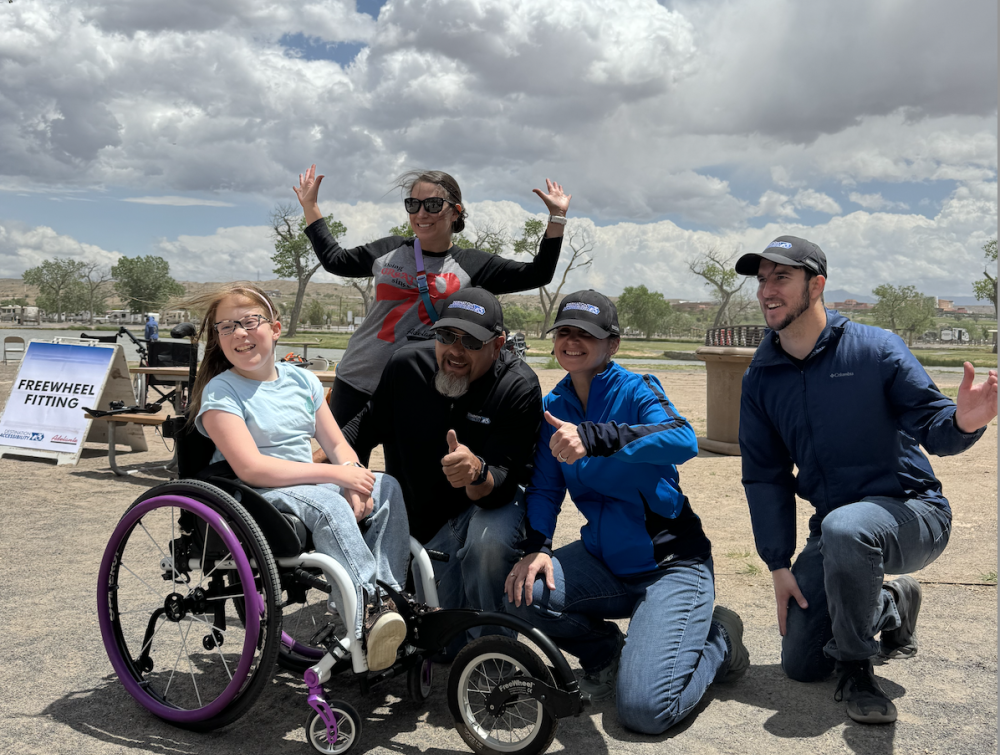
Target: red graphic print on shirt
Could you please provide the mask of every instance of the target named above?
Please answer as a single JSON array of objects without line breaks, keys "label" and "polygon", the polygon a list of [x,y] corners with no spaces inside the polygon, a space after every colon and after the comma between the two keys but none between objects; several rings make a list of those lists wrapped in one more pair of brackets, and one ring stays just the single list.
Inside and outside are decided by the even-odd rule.
[{"label": "red graphic print on shirt", "polygon": [[[392,343],[396,340],[395,328],[405,313],[416,304],[420,321],[428,325],[432,323],[417,288],[400,288],[391,284],[381,283],[376,286],[376,300],[381,301],[397,301],[401,302],[388,313],[377,336],[381,340]],[[427,274],[428,292],[432,302],[446,298],[460,288],[460,279],[453,273]],[[445,291],[440,291],[436,282],[440,277],[445,283]]]}]

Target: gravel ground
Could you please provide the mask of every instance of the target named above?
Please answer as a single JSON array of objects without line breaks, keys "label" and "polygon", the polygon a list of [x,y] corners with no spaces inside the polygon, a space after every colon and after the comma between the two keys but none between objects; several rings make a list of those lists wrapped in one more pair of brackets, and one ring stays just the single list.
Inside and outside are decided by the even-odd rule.
[{"label": "gravel ground", "polygon": [[[997,597],[995,580],[997,565],[997,430],[995,420],[979,444],[963,456],[933,460],[955,513],[954,533],[945,554],[917,576],[925,585],[920,624],[920,652],[914,659],[891,662],[877,670],[901,714],[895,725],[868,727],[853,724],[833,697],[834,681],[805,685],[784,679],[779,666],[779,642],[770,579],[754,551],[737,458],[703,455],[681,466],[681,480],[714,545],[718,599],[743,615],[752,667],[740,682],[712,687],[697,710],[681,725],[658,738],[633,734],[619,726],[612,702],[597,705],[579,718],[562,721],[550,752],[595,753],[777,753],[997,753]],[[61,466],[22,457],[0,459],[0,566],[6,575],[0,619],[0,714],[3,730],[0,752],[97,754],[124,753],[307,753],[303,725],[308,709],[301,680],[279,671],[250,714],[224,730],[197,735],[168,726],[148,714],[125,693],[112,671],[101,642],[94,602],[98,563],[114,525],[133,499],[161,479],[149,474],[117,479],[108,470],[106,448],[88,443],[78,466]],[[469,751],[453,729],[445,697],[447,668],[438,667],[433,695],[422,708],[408,701],[404,681],[393,681],[364,697],[346,682],[334,694],[356,705],[364,720],[364,735],[355,753],[463,753]],[[702,435],[705,422],[705,372],[658,372],[671,398]],[[146,429],[150,452],[120,455],[120,464],[130,468],[168,459],[171,451],[152,429]],[[575,539],[582,520],[570,504],[560,520],[557,544]],[[6,400],[16,367],[0,367],[0,403]],[[553,386],[562,373],[541,370],[543,390]],[[935,374],[941,385],[957,384],[957,374]],[[800,533],[805,533],[807,513],[801,506]]]}]

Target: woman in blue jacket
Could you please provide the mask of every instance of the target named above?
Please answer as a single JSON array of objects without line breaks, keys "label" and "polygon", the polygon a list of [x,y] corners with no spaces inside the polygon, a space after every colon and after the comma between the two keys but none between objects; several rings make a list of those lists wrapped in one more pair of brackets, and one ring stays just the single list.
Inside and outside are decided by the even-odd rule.
[{"label": "woman in blue jacket", "polygon": [[[606,296],[593,291],[579,291],[562,300],[553,328],[555,357],[568,374],[544,400],[546,412],[535,461],[536,469],[526,494],[528,519],[525,555],[506,578],[507,610],[546,632],[561,649],[578,657],[585,673],[580,689],[595,702],[616,693],[619,718],[627,728],[658,735],[680,721],[696,706],[711,683],[739,679],[750,665],[739,615],[721,606],[714,607],[714,579],[710,543],[679,484],[676,465],[697,455],[697,441],[689,423],[678,414],[655,377],[635,375],[611,361],[620,344],[616,307]],[[551,551],[557,517],[566,491],[587,520],[579,541]],[[626,637],[610,619],[631,618]]]}]

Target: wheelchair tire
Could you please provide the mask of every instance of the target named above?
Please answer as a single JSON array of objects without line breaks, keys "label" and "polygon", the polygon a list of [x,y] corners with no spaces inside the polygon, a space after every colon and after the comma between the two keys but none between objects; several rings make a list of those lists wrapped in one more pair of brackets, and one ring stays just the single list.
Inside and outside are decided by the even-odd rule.
[{"label": "wheelchair tire", "polygon": [[407,672],[407,686],[411,701],[421,704],[426,701],[432,691],[432,685],[433,663],[431,660],[423,660],[420,664],[412,665]]},{"label": "wheelchair tire", "polygon": [[[198,731],[210,731],[236,721],[252,706],[271,678],[281,634],[281,610],[276,601],[280,586],[276,565],[259,527],[240,504],[214,486],[195,480],[181,480],[155,487],[135,501],[119,522],[106,549],[100,567],[98,593],[99,620],[106,650],[116,673],[128,692],[151,713],[180,727]],[[247,623],[236,615],[235,602],[255,598],[257,620]],[[181,532],[180,519],[190,531]]]},{"label": "wheelchair tire", "polygon": [[355,708],[345,702],[333,700],[328,703],[336,721],[338,730],[337,742],[329,743],[326,725],[318,713],[312,712],[307,718],[305,727],[307,740],[314,750],[325,755],[342,755],[354,747],[360,739],[362,728],[361,718]]},{"label": "wheelchair tire", "polygon": [[499,715],[493,715],[486,710],[486,696],[502,683],[518,677],[533,677],[551,685],[553,681],[548,669],[532,650],[513,639],[501,636],[487,636],[471,642],[455,657],[449,677],[448,703],[458,732],[474,752],[495,755],[502,753],[524,753],[531,755],[545,752],[554,738],[558,722],[539,701],[531,698],[514,699],[506,703]]}]

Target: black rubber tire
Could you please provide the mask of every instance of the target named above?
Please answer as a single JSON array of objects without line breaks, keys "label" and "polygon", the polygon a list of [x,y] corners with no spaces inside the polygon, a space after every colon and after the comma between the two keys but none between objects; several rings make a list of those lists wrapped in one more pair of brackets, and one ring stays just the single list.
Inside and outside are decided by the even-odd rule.
[{"label": "black rubber tire", "polygon": [[[547,667],[531,649],[513,639],[501,636],[489,636],[475,640],[458,653],[452,665],[448,687],[448,702],[458,733],[474,752],[486,755],[500,755],[513,752],[534,755],[545,752],[554,738],[558,722],[540,703],[532,699],[516,700],[511,705],[518,706],[519,710],[509,710],[497,718],[501,720],[507,714],[506,725],[495,727],[496,720],[482,709],[477,710],[477,698],[481,701],[484,691],[490,691],[503,681],[520,676],[534,678],[551,685],[553,681]],[[502,739],[491,735],[499,729],[511,734],[510,738]],[[527,724],[514,730],[515,716]]]},{"label": "black rubber tire", "polygon": [[[331,745],[326,741],[326,727],[318,713],[314,711],[308,715],[305,726],[307,741],[315,751],[324,755],[343,755],[351,750],[360,740],[362,732],[362,720],[356,709],[346,702],[334,700],[328,703],[337,721],[339,733],[342,737],[344,732],[350,736],[342,741],[338,735],[338,743]],[[348,723],[350,728],[343,727],[343,723]]]},{"label": "black rubber tire", "polygon": [[422,704],[427,700],[431,693],[432,689],[432,678],[433,663],[429,660],[423,660],[420,664],[415,664],[408,669],[407,674],[407,686],[410,698],[415,703]]},{"label": "black rubber tire", "polygon": [[[194,479],[169,482],[151,489],[138,498],[129,508],[123,519],[135,508],[154,498],[168,495],[191,500],[215,511],[228,525],[243,548],[243,553],[247,560],[256,565],[253,575],[263,594],[264,609],[260,622],[258,639],[248,674],[233,698],[223,710],[197,720],[197,708],[194,716],[186,716],[184,720],[173,720],[171,710],[160,716],[178,727],[196,731],[210,731],[233,723],[248,711],[272,678],[281,632],[281,610],[276,600],[280,586],[277,569],[266,540],[257,524],[241,505],[224,492],[209,484]],[[99,587],[99,611],[109,611],[113,616],[110,622],[112,650],[123,662],[131,679],[143,685],[147,672],[139,668],[132,657],[135,643],[129,643],[123,632],[118,614],[117,565],[114,569],[115,588]],[[118,554],[117,563],[122,561],[121,554],[134,534],[137,524],[116,542],[109,543],[107,551]],[[150,700],[137,699],[158,716],[157,708],[163,708],[163,702],[152,691],[147,691]],[[165,505],[158,508],[184,508],[183,504]],[[244,610],[239,610],[241,622]]]}]

